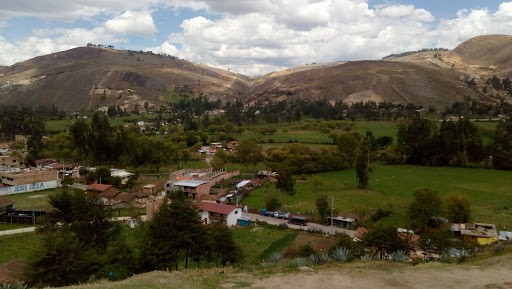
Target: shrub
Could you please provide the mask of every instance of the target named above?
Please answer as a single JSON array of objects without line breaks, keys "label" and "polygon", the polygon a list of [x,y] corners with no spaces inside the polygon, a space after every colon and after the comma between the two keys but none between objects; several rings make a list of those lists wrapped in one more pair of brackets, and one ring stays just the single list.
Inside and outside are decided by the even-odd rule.
[{"label": "shrub", "polygon": [[305,266],[307,263],[307,259],[302,257],[297,257],[299,258],[295,258],[294,261],[299,267]]},{"label": "shrub", "polygon": [[494,253],[494,254],[499,255],[503,253],[504,252],[504,248],[503,244],[497,244],[493,246],[492,249]]},{"label": "shrub", "polygon": [[318,264],[319,262],[319,258],[317,254],[312,254],[308,256],[308,261],[312,264]]},{"label": "shrub", "polygon": [[328,253],[323,253],[318,255],[318,262],[319,264],[323,264],[328,263],[329,259],[329,257]]},{"label": "shrub", "polygon": [[323,232],[324,231],[320,228],[316,227],[310,227],[312,228],[308,228],[308,232],[310,233],[317,234],[322,234]]},{"label": "shrub", "polygon": [[272,196],[268,196],[265,200],[265,203],[267,210],[274,211],[278,209],[282,205],[279,199],[276,195],[270,195]]},{"label": "shrub", "polygon": [[374,254],[370,253],[366,253],[366,254],[361,255],[361,257],[360,257],[362,261],[369,261],[374,260],[376,259]]},{"label": "shrub", "polygon": [[301,247],[299,251],[299,256],[304,257],[308,257],[313,254],[316,254],[316,252],[313,247],[309,244],[306,244]]},{"label": "shrub", "polygon": [[269,258],[269,262],[276,263],[282,260],[283,258],[282,254],[277,252],[275,252],[271,254]]},{"label": "shrub", "polygon": [[407,261],[407,252],[403,250],[399,250],[391,254],[391,258],[395,261],[397,262],[401,262],[403,263]]},{"label": "shrub", "polygon": [[2,283],[0,287],[0,289],[25,289],[27,288],[27,284],[25,284],[22,282],[17,282],[15,283]]},{"label": "shrub", "polygon": [[341,248],[337,248],[333,251],[332,256],[336,261],[340,261],[345,262],[349,260],[351,254],[351,250],[343,247],[339,247]]},{"label": "shrub", "polygon": [[280,223],[279,226],[279,228],[283,230],[287,230],[288,228],[288,224],[286,223]]}]

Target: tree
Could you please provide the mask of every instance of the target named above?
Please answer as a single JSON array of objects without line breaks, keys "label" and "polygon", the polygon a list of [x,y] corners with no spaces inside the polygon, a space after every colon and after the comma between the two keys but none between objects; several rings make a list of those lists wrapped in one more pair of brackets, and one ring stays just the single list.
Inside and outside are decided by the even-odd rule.
[{"label": "tree", "polygon": [[367,130],[366,136],[361,143],[361,148],[360,153],[356,161],[356,176],[359,186],[362,190],[367,188],[369,179],[369,175],[372,171],[371,162],[374,156],[376,149],[376,143],[372,132]]},{"label": "tree", "polygon": [[322,220],[326,220],[327,215],[329,207],[327,197],[327,195],[322,195],[316,198],[316,205],[318,212],[319,215]]},{"label": "tree", "polygon": [[512,138],[510,137],[512,134],[512,119],[507,121],[499,124],[494,134],[493,155],[493,164],[494,168],[498,169],[507,170],[512,170]]},{"label": "tree", "polygon": [[446,210],[446,215],[449,221],[453,223],[468,223],[471,217],[471,213],[470,204],[469,198],[465,195],[456,192],[448,194],[444,199],[444,202]]},{"label": "tree", "polygon": [[231,231],[225,226],[216,224],[208,227],[208,238],[213,245],[212,249],[216,262],[218,268],[219,264],[219,260],[223,267],[228,263],[234,263],[239,261],[243,256],[241,249],[237,245],[233,239]]},{"label": "tree", "polygon": [[236,149],[236,155],[240,162],[244,164],[247,170],[249,164],[255,165],[263,159],[262,150],[261,146],[258,145],[256,139],[243,139],[239,144]]},{"label": "tree", "polygon": [[382,260],[385,254],[385,253],[389,253],[407,249],[404,241],[400,237],[397,232],[397,228],[389,225],[381,225],[370,230],[362,236],[361,241],[361,245],[372,248],[376,248],[379,255]]},{"label": "tree", "polygon": [[69,193],[68,188],[63,188],[60,192],[49,196],[49,202],[52,208],[43,219],[43,223],[38,227],[37,233],[42,235],[42,241],[40,245],[29,257],[25,272],[27,279],[31,284],[40,285],[62,286],[86,281],[93,275],[101,274],[104,260],[101,258],[109,248],[110,242],[114,242],[120,234],[120,227],[110,222],[108,212],[101,201],[93,195],[87,195],[82,192]]},{"label": "tree", "polygon": [[282,204],[281,203],[279,199],[276,195],[270,195],[265,198],[265,201],[266,209],[270,211],[274,211],[280,208]]},{"label": "tree", "polygon": [[319,187],[324,185],[324,181],[322,177],[318,175],[315,175],[311,177],[311,181],[314,187],[315,191],[317,191]]},{"label": "tree", "polygon": [[93,275],[98,272],[99,263],[98,262],[98,257],[92,250],[83,248],[83,244],[78,236],[74,233],[67,229],[46,233],[42,238],[42,242],[29,257],[24,272],[27,281],[34,285],[45,286],[55,286],[59,287],[86,281]]},{"label": "tree", "polygon": [[436,225],[434,219],[439,218],[442,214],[443,210],[443,206],[442,199],[438,196],[438,192],[432,189],[428,188],[419,188],[414,191],[414,197],[413,201],[409,204],[408,211],[408,216],[411,223],[411,227],[421,233],[425,231],[427,227],[432,227]]},{"label": "tree", "polygon": [[170,203],[168,199],[164,199],[163,203],[155,214],[153,220],[148,224],[147,239],[146,245],[144,249],[144,259],[146,266],[152,269],[161,269],[178,268],[179,261],[185,258],[185,267],[187,267],[190,254],[193,250],[197,239],[201,238],[201,222],[197,208],[193,206],[190,200],[186,199],[176,194]]},{"label": "tree", "polygon": [[360,143],[362,139],[362,134],[355,130],[347,131],[335,136],[333,136],[334,144],[337,145],[339,152],[340,152],[345,163],[345,167],[348,168],[352,167],[357,155],[360,148]]},{"label": "tree", "polygon": [[293,177],[292,172],[290,168],[286,166],[281,166],[280,170],[278,170],[277,182],[276,183],[276,188],[287,194],[291,195],[295,195],[295,190],[294,186],[296,181]]},{"label": "tree", "polygon": [[61,185],[67,187],[71,186],[75,183],[74,182],[73,178],[72,178],[68,176],[67,176],[63,178],[61,182]]},{"label": "tree", "polygon": [[427,251],[436,253],[441,254],[445,253],[448,254],[449,250],[454,247],[453,236],[448,227],[446,226],[441,226],[438,230],[426,232],[421,235],[418,244],[421,248]]}]

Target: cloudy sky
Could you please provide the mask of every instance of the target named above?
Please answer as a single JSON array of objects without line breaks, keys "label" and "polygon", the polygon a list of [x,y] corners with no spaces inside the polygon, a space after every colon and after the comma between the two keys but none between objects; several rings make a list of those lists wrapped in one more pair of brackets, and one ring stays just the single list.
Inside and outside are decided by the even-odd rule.
[{"label": "cloudy sky", "polygon": [[236,0],[19,0],[12,1],[1,0],[0,15],[0,65],[8,65],[37,56],[85,45],[90,42],[113,45],[117,48],[167,53],[192,61],[249,75],[256,75],[314,62],[320,63],[347,60],[378,59],[389,54],[434,47],[451,48],[474,36],[485,34],[512,34],[512,3],[494,0],[479,1],[471,0]]}]

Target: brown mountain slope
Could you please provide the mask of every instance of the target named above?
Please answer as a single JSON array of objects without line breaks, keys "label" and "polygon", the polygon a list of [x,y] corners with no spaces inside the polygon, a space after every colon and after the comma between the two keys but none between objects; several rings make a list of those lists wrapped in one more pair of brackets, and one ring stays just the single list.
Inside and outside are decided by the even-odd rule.
[{"label": "brown mountain slope", "polygon": [[299,98],[337,100],[342,100],[349,103],[354,102],[372,100],[378,102],[385,101],[404,104],[411,103],[425,105],[444,106],[460,99],[464,95],[473,94],[471,90],[460,87],[458,75],[451,70],[435,69],[410,63],[406,63],[382,61],[358,61],[339,64],[334,66],[317,66],[310,69],[297,71],[289,70],[285,73],[268,75],[256,80],[249,93],[249,101],[253,102],[264,97],[271,97],[279,99],[288,98]]},{"label": "brown mountain slope", "polygon": [[404,104],[411,103],[441,107],[461,99],[465,95],[484,97],[479,93],[465,87],[465,81],[475,79],[480,91],[487,78],[496,75],[503,78],[512,78],[512,36],[492,35],[476,37],[465,42],[452,51],[429,51],[388,58],[384,61],[358,61],[345,63],[339,62],[303,66],[275,72],[259,77],[248,77],[170,57],[147,53],[92,47],[83,47],[39,57],[5,67],[0,67],[0,103],[34,106],[41,105],[54,106],[69,111],[104,108],[114,105],[130,110],[137,106],[141,109],[145,101],[156,109],[170,101],[177,101],[184,93],[197,96],[203,94],[212,99],[228,100],[240,97],[247,103],[270,99],[286,99],[290,98],[341,100],[347,102],[368,101],[385,101]]},{"label": "brown mountain slope", "polygon": [[495,75],[501,78],[512,78],[512,36],[508,35],[485,35],[472,38],[462,43],[454,49],[450,51],[430,51],[414,53],[410,55],[386,58],[386,61],[406,62],[437,69],[450,69],[459,74],[462,80],[469,80],[474,79],[478,82],[484,82],[490,77]]},{"label": "brown mountain slope", "polygon": [[486,71],[490,74],[495,74],[500,77],[510,77],[512,70],[512,36],[508,35],[486,35],[472,38],[462,43],[449,53],[446,61],[450,63],[454,63],[456,68],[462,68],[473,69],[476,71],[481,70]]},{"label": "brown mountain slope", "polygon": [[223,98],[234,95],[247,89],[249,78],[244,76],[170,57],[145,53],[90,47],[81,47],[28,60],[3,69],[0,73],[0,101],[3,103],[34,106],[55,104],[58,108],[66,110],[93,109],[115,105],[130,109],[137,105],[141,108],[145,101],[157,108],[171,98],[175,97],[181,91],[193,91],[196,95],[205,94],[215,98]]}]

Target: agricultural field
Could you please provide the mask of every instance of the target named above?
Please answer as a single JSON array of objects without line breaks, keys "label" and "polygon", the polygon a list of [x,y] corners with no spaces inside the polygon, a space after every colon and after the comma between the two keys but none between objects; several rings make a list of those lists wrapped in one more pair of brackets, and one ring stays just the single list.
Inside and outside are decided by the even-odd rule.
[{"label": "agricultural field", "polygon": [[[406,211],[408,204],[412,199],[414,190],[420,187],[427,187],[437,190],[442,197],[451,192],[460,192],[470,197],[473,214],[473,222],[494,223],[502,230],[512,228],[512,203],[511,184],[512,172],[483,169],[453,168],[441,167],[427,167],[407,165],[386,166],[382,165],[375,167],[373,172],[370,176],[369,186],[367,190],[358,189],[354,170],[349,170],[321,173],[317,174],[324,180],[324,184],[315,189],[314,185],[310,182],[299,182],[295,184],[296,192],[295,196],[287,196],[280,192],[272,185],[268,188],[262,187],[253,191],[241,203],[251,208],[260,209],[265,208],[265,199],[268,195],[275,194],[280,198],[283,205],[282,209],[296,213],[315,215],[316,206],[315,201],[320,194],[325,194],[329,196],[328,200],[331,202],[331,196],[335,196],[334,203],[335,210],[340,213],[352,210],[361,211],[380,208],[393,210],[393,215],[383,220],[398,226],[406,226]],[[308,181],[313,175],[307,175]]]}]

